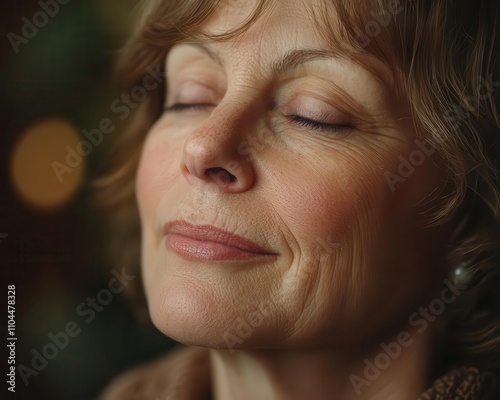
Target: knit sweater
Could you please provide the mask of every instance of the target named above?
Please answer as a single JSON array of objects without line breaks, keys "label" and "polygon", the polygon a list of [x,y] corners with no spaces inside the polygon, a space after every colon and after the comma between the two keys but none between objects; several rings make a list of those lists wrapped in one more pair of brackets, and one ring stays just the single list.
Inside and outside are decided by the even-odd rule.
[{"label": "knit sweater", "polygon": [[[209,354],[207,349],[183,347],[175,350],[157,361],[141,366],[126,373],[115,379],[98,400],[211,400],[211,391]],[[415,400],[500,400],[500,394],[498,390],[499,377],[490,372],[482,372],[475,368],[460,367],[452,370],[434,382],[432,386]]]}]

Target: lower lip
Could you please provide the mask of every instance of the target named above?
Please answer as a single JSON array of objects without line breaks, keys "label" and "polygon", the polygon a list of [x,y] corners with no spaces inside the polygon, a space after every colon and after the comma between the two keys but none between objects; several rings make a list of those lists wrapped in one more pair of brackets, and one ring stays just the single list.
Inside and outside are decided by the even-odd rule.
[{"label": "lower lip", "polygon": [[268,262],[270,258],[275,258],[277,255],[271,254],[254,253],[220,243],[208,241],[197,240],[190,237],[172,233],[166,234],[166,248],[189,260],[195,260],[202,261],[211,260],[215,261],[232,260],[266,259]]}]

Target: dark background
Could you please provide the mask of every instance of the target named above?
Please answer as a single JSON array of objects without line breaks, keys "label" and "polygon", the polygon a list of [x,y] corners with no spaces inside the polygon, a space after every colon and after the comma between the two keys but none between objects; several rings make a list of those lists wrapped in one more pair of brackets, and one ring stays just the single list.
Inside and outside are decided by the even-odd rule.
[{"label": "dark background", "polygon": [[[45,21],[43,15],[38,14],[39,31],[15,48],[12,33],[23,37],[26,21],[33,23],[36,14],[43,10],[41,3],[52,3],[56,0],[17,1],[4,2],[1,15],[0,60],[0,183],[0,251],[1,273],[0,297],[2,301],[1,356],[2,372],[7,373],[7,285],[16,285],[16,364],[32,369],[37,375],[27,377],[28,386],[17,372],[15,396],[10,394],[5,374],[0,387],[0,398],[31,399],[93,399],[114,376],[140,361],[150,359],[168,350],[173,343],[150,326],[138,323],[123,296],[116,295],[88,322],[91,316],[77,311],[80,304],[107,287],[113,275],[106,257],[107,244],[103,212],[92,205],[93,191],[89,183],[101,173],[101,166],[112,143],[109,135],[60,183],[54,187],[55,174],[50,166],[54,148],[61,154],[66,145],[71,145],[71,138],[83,139],[81,132],[98,127],[101,120],[108,117],[115,122],[116,117],[110,110],[110,104],[122,94],[110,82],[117,53],[136,17],[132,9],[139,3],[135,0],[69,0]],[[71,320],[82,330],[37,372],[32,365],[34,354],[53,342],[48,335],[62,332]],[[16,163],[16,151],[22,147],[24,156]],[[56,128],[55,121],[64,122],[67,128]],[[58,139],[50,135],[58,129],[62,132]],[[126,118],[120,126],[127,125]],[[37,137],[38,141],[27,139]]]}]

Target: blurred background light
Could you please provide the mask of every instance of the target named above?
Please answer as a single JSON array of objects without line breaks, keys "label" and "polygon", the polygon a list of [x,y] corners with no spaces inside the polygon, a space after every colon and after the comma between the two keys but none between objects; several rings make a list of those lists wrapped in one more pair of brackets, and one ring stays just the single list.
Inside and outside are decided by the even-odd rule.
[{"label": "blurred background light", "polygon": [[[13,147],[10,168],[12,182],[17,194],[26,205],[45,211],[55,210],[67,204],[76,194],[83,181],[85,171],[86,159],[77,153],[78,147],[81,140],[74,126],[65,120],[59,118],[43,119],[33,124],[21,133],[18,140]],[[68,148],[73,149],[79,158],[68,153]]]},{"label": "blurred background light", "polygon": [[[60,3],[59,10],[35,36],[14,47],[7,37],[11,33],[21,35],[26,21],[32,21],[47,0],[21,0],[10,3],[0,15],[0,29],[5,40],[0,41],[0,133],[0,181],[3,189],[0,195],[0,262],[3,281],[16,286],[16,310],[18,343],[16,364],[32,367],[33,350],[40,350],[51,340],[47,334],[61,332],[69,321],[76,321],[83,330],[44,369],[29,379],[28,386],[19,375],[15,394],[1,394],[0,399],[33,400],[93,400],[113,378],[126,369],[164,353],[174,344],[150,324],[139,324],[126,299],[119,295],[88,324],[76,312],[77,306],[108,286],[111,276],[111,260],[116,248],[123,254],[130,254],[133,248],[125,248],[119,238],[109,238],[107,212],[97,206],[92,181],[107,170],[110,151],[121,134],[132,122],[132,118],[121,121],[115,118],[116,129],[90,148],[85,143],[91,142],[84,132],[97,129],[104,118],[113,118],[112,102],[123,95],[121,85],[112,85],[116,59],[138,17],[136,10],[140,3],[136,0],[74,0]],[[68,147],[78,153],[89,153],[78,162],[74,157],[67,163]],[[61,181],[54,170],[54,161],[59,163]]]}]

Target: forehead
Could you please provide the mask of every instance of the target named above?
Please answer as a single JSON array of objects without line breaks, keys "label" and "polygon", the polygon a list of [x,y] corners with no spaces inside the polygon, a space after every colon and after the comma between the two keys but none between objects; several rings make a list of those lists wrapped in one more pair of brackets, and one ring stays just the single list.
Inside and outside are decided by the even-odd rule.
[{"label": "forehead", "polygon": [[[202,30],[210,39],[205,38],[200,41],[218,51],[213,53],[225,52],[230,58],[242,60],[257,56],[262,60],[278,58],[287,52],[299,49],[330,52],[338,59],[345,59],[370,72],[386,86],[394,87],[394,72],[377,57],[367,51],[356,49],[346,37],[337,10],[339,0],[282,0],[274,1],[266,0],[262,2],[258,0],[228,0],[220,3],[203,26]],[[349,7],[357,8],[358,15],[365,14],[370,6],[374,6],[370,0],[363,3],[356,0],[350,0]],[[196,42],[200,39],[186,38],[188,42]]]},{"label": "forehead", "polygon": [[[325,11],[325,4],[320,0],[284,0],[259,2],[259,0],[232,0],[221,2],[205,24],[203,29],[210,35],[222,35],[232,32],[245,25],[249,28],[233,38],[241,45],[246,42],[263,44],[270,44],[268,39],[279,40],[290,43],[301,42],[309,42],[316,45],[321,37],[316,27],[317,23],[316,13],[320,10]],[[335,7],[328,7],[330,21],[335,21]]]}]

